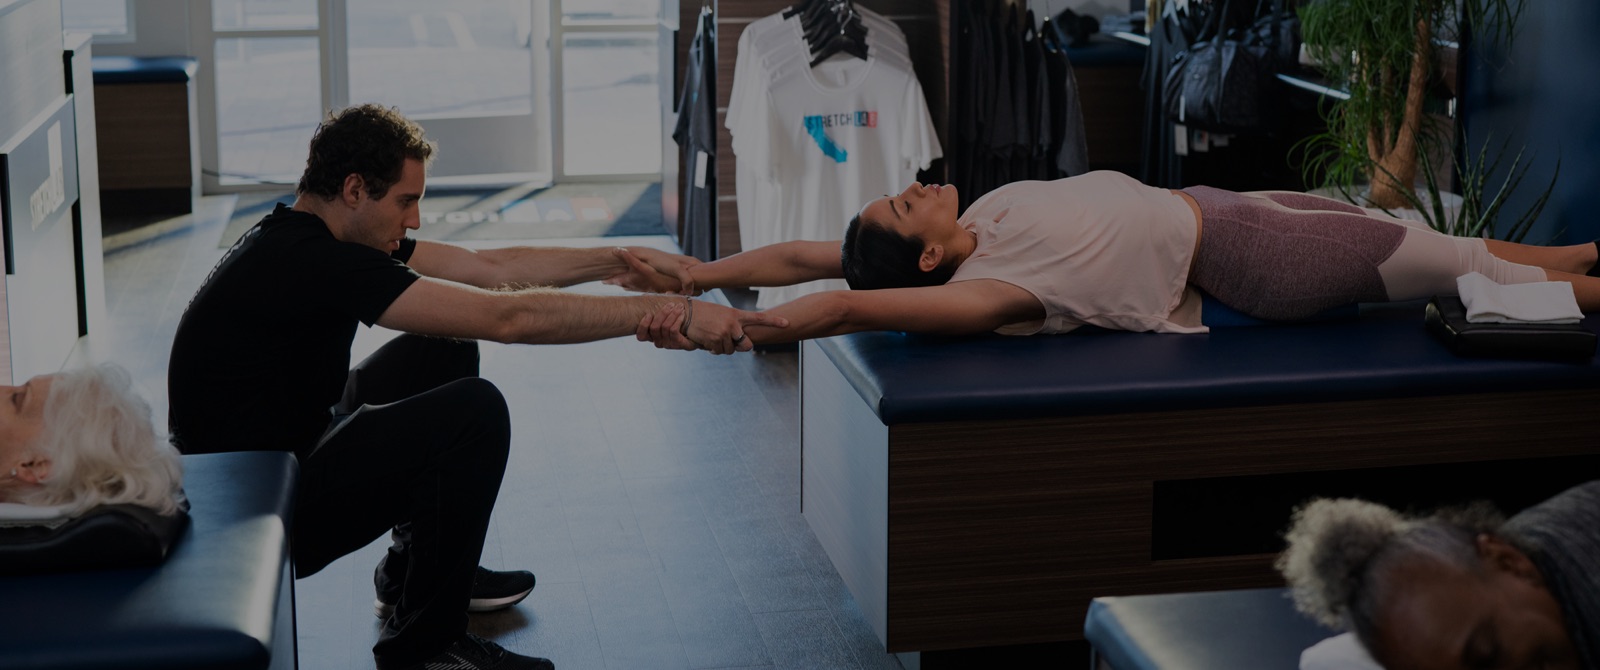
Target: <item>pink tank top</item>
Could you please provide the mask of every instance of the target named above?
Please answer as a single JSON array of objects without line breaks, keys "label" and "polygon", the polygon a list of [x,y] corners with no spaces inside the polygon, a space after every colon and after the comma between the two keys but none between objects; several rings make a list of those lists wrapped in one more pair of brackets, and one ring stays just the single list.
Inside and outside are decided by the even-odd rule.
[{"label": "pink tank top", "polygon": [[1017,335],[1066,332],[1086,323],[1116,330],[1188,333],[1208,332],[1200,323],[1199,295],[1186,286],[1198,228],[1194,214],[1182,198],[1168,190],[1147,186],[1119,172],[1099,171],[1056,181],[1027,181],[1008,184],[978,198],[960,218],[959,223],[977,236],[976,250],[957,270],[951,282],[993,278],[1027,290],[1045,306],[1044,320],[1006,325],[995,332]]}]

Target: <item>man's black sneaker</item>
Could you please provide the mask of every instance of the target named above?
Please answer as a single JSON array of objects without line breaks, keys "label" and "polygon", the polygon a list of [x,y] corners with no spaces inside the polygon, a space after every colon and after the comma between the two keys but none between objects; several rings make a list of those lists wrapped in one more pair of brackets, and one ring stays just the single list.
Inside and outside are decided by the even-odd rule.
[{"label": "man's black sneaker", "polygon": [[[526,571],[510,571],[498,572],[479,566],[475,574],[467,612],[478,613],[496,611],[510,608],[525,599],[535,587],[536,579],[533,573]],[[394,613],[395,603],[385,601],[384,593],[379,595],[375,602],[375,614],[380,619],[387,619]]]},{"label": "man's black sneaker", "polygon": [[[408,670],[554,670],[554,664],[547,659],[520,655],[508,651],[494,642],[467,633],[443,652],[414,666],[408,666]],[[382,670],[390,670],[386,665]]]}]

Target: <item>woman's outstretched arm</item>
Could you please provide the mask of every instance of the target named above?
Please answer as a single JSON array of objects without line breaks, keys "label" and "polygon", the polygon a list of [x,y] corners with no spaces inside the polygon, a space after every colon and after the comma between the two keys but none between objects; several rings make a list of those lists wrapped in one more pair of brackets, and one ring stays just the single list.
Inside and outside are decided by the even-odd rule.
[{"label": "woman's outstretched arm", "polygon": [[[962,335],[989,332],[1008,324],[1043,319],[1044,307],[1031,293],[1017,286],[996,280],[980,279],[930,287],[857,291],[832,291],[813,294],[773,308],[763,313],[786,318],[790,324],[786,328],[746,327],[743,332],[757,344],[794,341],[872,330],[884,330],[951,335]],[[646,318],[639,326],[638,339],[654,341],[660,346],[677,342],[675,336],[681,324],[681,315],[669,314]]]},{"label": "woman's outstretched arm", "polygon": [[839,278],[843,276],[839,242],[790,241],[758,248],[708,263],[686,264],[676,255],[646,250],[630,249],[633,253],[629,271],[606,280],[631,290],[650,291],[670,290],[691,295],[717,288],[734,288],[784,286],[820,279]]}]

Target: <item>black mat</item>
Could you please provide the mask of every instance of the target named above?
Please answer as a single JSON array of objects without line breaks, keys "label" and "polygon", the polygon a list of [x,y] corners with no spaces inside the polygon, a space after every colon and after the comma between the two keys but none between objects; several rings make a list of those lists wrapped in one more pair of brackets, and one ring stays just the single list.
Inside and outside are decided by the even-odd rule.
[{"label": "black mat", "polygon": [[[445,241],[491,240],[521,240],[582,237],[657,235],[666,233],[661,214],[660,183],[614,183],[564,184],[540,188],[526,187],[460,190],[429,189],[422,202],[422,228],[411,234],[414,238]],[[270,212],[278,202],[293,204],[294,196],[289,193],[242,193],[218,246],[226,248]]]}]

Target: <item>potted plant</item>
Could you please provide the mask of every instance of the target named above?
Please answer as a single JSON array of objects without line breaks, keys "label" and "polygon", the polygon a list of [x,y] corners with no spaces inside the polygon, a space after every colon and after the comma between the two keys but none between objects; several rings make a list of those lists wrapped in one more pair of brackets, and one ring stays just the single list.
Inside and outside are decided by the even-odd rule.
[{"label": "potted plant", "polygon": [[1323,108],[1328,131],[1307,139],[1307,174],[1324,169],[1327,183],[1349,197],[1356,184],[1367,183],[1364,205],[1393,209],[1417,206],[1437,197],[1437,186],[1431,178],[1427,186],[1433,193],[1419,200],[1414,187],[1425,150],[1432,146],[1449,146],[1449,125],[1430,120],[1425,113],[1428,91],[1438,76],[1436,39],[1454,39],[1470,26],[1474,40],[1507,46],[1512,37],[1524,0],[1310,0],[1298,9],[1307,53],[1332,82],[1349,90],[1349,99]]}]

